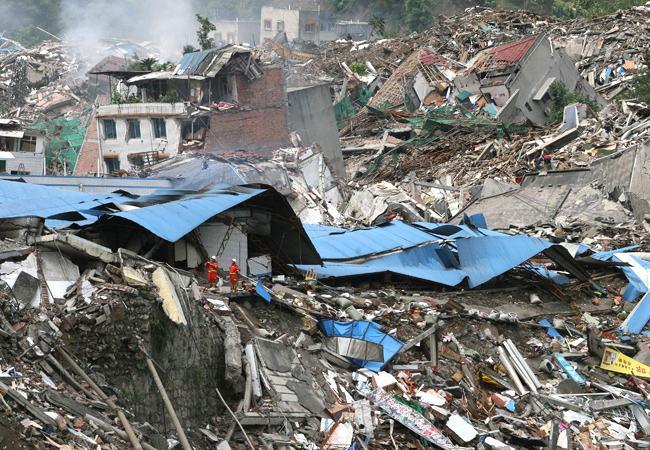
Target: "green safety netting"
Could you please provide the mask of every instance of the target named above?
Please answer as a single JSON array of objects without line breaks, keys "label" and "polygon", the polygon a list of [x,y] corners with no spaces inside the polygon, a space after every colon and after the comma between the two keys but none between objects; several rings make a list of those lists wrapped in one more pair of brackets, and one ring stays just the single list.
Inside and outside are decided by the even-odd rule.
[{"label": "green safety netting", "polygon": [[352,102],[349,97],[345,97],[340,101],[334,104],[334,111],[338,127],[341,128],[345,125],[345,120],[349,117],[353,116],[357,112]]},{"label": "green safety netting", "polygon": [[60,169],[65,167],[67,173],[72,173],[76,165],[79,153],[85,137],[86,129],[79,118],[70,118],[60,117],[55,119],[38,121],[30,127],[45,132],[46,144],[45,150],[47,167]]}]

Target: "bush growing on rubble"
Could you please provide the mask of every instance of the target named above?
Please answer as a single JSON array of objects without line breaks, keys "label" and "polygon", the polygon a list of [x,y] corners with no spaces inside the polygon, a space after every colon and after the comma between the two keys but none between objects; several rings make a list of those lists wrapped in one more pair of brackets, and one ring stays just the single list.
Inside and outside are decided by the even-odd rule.
[{"label": "bush growing on rubble", "polygon": [[584,103],[595,112],[600,111],[600,105],[595,101],[590,99],[584,95],[570,90],[562,83],[557,81],[552,83],[549,90],[549,94],[551,98],[550,115],[551,123],[558,123],[563,121],[564,108],[568,105],[574,103]]},{"label": "bush growing on rubble", "polygon": [[351,71],[358,75],[363,76],[368,74],[368,70],[364,64],[360,62],[356,61],[350,63],[349,67]]},{"label": "bush growing on rubble", "polygon": [[639,72],[635,80],[634,87],[635,94],[639,100],[643,102],[650,103],[650,52],[645,54],[645,58],[646,68]]}]

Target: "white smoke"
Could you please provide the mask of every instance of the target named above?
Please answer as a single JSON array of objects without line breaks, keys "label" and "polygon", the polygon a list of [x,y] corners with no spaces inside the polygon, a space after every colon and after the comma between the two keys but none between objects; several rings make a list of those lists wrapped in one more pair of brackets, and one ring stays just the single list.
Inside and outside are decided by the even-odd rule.
[{"label": "white smoke", "polygon": [[[130,57],[129,53],[134,47],[140,58],[155,56],[164,61],[176,62],[182,53],[182,49],[185,44],[196,44],[196,31],[198,27],[191,0],[63,0],[61,19],[64,31],[62,36],[89,64],[93,64],[109,54],[119,56]],[[126,40],[143,45],[149,51],[144,55],[141,47],[120,44],[116,45],[115,39]]]}]

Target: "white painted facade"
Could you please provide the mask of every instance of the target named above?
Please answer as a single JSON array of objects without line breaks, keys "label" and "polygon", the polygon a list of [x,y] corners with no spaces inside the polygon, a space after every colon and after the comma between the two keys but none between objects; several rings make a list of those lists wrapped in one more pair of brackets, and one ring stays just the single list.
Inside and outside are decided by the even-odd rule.
[{"label": "white painted facade", "polygon": [[217,29],[210,34],[216,43],[223,42],[227,44],[244,44],[252,46],[256,46],[260,44],[260,25],[259,20],[243,20],[237,19],[235,20],[214,20],[213,23]]},{"label": "white painted facade", "polygon": [[261,9],[260,32],[260,40],[262,44],[267,39],[273,39],[279,32],[284,31],[289,41],[301,38],[300,29],[300,11],[295,9],[293,10],[290,9],[276,8],[264,5]]},{"label": "white painted facade", "polygon": [[[128,158],[129,154],[158,151],[166,153],[170,158],[177,154],[181,141],[181,122],[180,117],[186,113],[186,107],[184,103],[136,103],[134,104],[115,104],[100,106],[97,113],[100,156],[106,172],[111,172],[110,161],[116,153],[119,160],[119,169],[131,170],[132,166]],[[139,121],[140,137],[130,137],[128,131],[128,120]],[[165,137],[156,137],[154,129],[154,119],[164,120],[165,126]],[[112,137],[109,130],[110,125],[107,121],[114,121],[115,127],[115,133]]]},{"label": "white painted facade", "polygon": [[[20,173],[30,175],[45,175],[46,166],[45,153],[45,139],[41,132],[33,130],[25,130],[23,137],[12,137],[0,136],[0,152],[9,152],[11,156],[4,153],[0,153],[0,173]],[[25,151],[26,148],[33,149],[33,151]]]}]

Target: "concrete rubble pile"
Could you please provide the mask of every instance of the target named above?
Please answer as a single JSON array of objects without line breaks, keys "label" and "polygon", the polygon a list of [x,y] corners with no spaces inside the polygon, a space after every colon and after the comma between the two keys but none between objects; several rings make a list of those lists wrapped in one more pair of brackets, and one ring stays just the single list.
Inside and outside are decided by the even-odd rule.
[{"label": "concrete rubble pile", "polygon": [[[462,449],[638,449],[650,447],[650,159],[648,106],[633,98],[634,75],[648,64],[639,48],[647,47],[650,7],[645,5],[595,20],[561,21],[524,12],[472,8],[462,16],[439,19],[438,27],[401,39],[331,43],[318,48],[291,46],[280,39],[266,43],[257,54],[265,62],[285,63],[288,86],[331,81],[346,175],[342,173],[339,145],[321,147],[313,136],[305,145],[295,127],[277,147],[254,150],[187,150],[115,177],[20,177],[0,181],[0,439],[5,448],[114,449]],[[77,83],[78,62],[67,57],[63,44],[48,42],[29,50],[0,39],[0,89],[14,97],[24,91],[24,104],[9,112],[22,120],[77,114],[84,106]],[[583,98],[551,112],[551,90],[557,80]],[[316,117],[333,116],[325,87],[327,109]],[[115,48],[129,51],[130,43],[115,40]]]},{"label": "concrete rubble pile", "polygon": [[[650,318],[648,236],[623,235],[620,240],[581,242],[564,235],[548,238],[490,230],[481,214],[466,216],[460,225],[393,220],[376,227],[353,229],[301,223],[278,191],[245,186],[165,192],[140,198],[124,193],[94,195],[4,181],[0,227],[0,274],[2,298],[0,362],[5,428],[14,447],[48,445],[60,448],[487,448],[644,448],[650,436],[646,379],[650,378],[650,358],[644,329]],[[202,260],[191,262],[191,246],[220,256],[219,283],[206,284]],[[250,248],[240,280],[231,289],[226,256],[240,251],[243,244]],[[276,158],[300,167],[300,157],[288,150]],[[257,270],[262,259],[253,249],[271,251],[268,263]],[[217,242],[206,241],[210,229],[224,230]],[[46,207],[39,206],[35,193],[46,199]],[[274,214],[263,223],[270,204]]]},{"label": "concrete rubble pile", "polygon": [[3,91],[8,92],[25,87],[24,97],[21,102],[8,112],[10,116],[33,121],[43,116],[52,117],[68,114],[79,115],[77,109],[81,108],[85,102],[82,98],[83,92],[82,86],[85,78],[80,71],[81,61],[71,56],[71,51],[64,43],[53,41],[46,41],[37,46],[29,49],[21,49],[5,54],[0,55],[0,83]]},{"label": "concrete rubble pile", "polygon": [[[385,41],[363,44],[337,43],[324,50],[337,55],[328,61],[338,61],[329,71],[334,80],[341,80],[335,112],[348,115],[340,122],[342,145],[352,189],[364,191],[363,198],[369,201],[366,213],[349,216],[350,223],[373,224],[370,203],[389,201],[385,196],[374,199],[366,193],[382,191],[381,184],[390,183],[410,199],[411,209],[424,219],[447,220],[454,218],[469,204],[479,199],[485,183],[498,183],[504,191],[518,186],[526,175],[544,175],[550,171],[586,170],[647,145],[649,135],[648,105],[636,101],[630,90],[637,72],[648,65],[643,56],[648,33],[638,32],[649,28],[650,12],[647,5],[617,12],[610,16],[589,20],[560,21],[524,12],[503,11],[475,8],[463,16],[443,19],[438,27],[399,42],[408,42],[414,51],[397,54],[395,60]],[[576,75],[600,106],[597,112],[590,105],[578,104],[566,106],[562,123],[530,127],[531,116],[527,122],[517,124],[501,116],[509,105],[501,103],[494,95],[486,97],[487,86],[475,95],[467,85],[466,78],[497,57],[512,58],[513,48],[527,48],[530,34],[546,36],[553,47],[575,61]],[[542,100],[558,75],[550,73],[536,86],[528,85],[533,101]],[[362,76],[348,69],[353,62],[367,62],[368,73]],[[602,198],[619,198],[619,193],[600,188]],[[530,53],[518,63],[522,71],[534,56]],[[358,85],[368,86],[369,93],[359,94]],[[623,209],[634,209],[621,196]],[[633,212],[641,223],[645,212]],[[350,107],[336,107],[350,100]],[[385,60],[383,65],[371,56]]]}]

